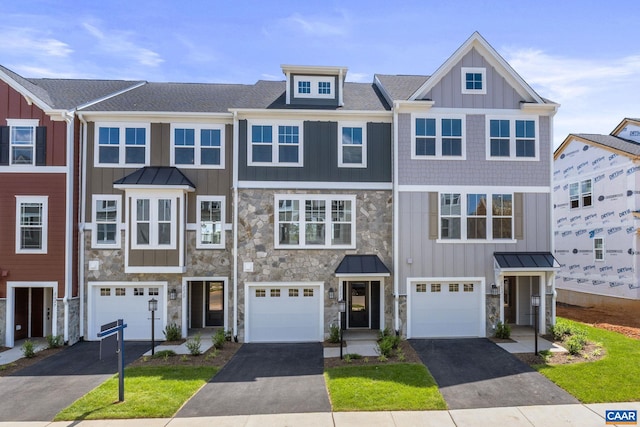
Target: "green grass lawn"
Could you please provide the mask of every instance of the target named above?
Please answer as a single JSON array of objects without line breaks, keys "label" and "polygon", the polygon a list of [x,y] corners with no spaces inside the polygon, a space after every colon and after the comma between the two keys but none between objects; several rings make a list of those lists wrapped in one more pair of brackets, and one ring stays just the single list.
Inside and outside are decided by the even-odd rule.
[{"label": "green grass lawn", "polygon": [[201,387],[217,372],[219,368],[210,366],[204,367],[182,366],[157,366],[153,367],[137,367],[125,369],[125,402],[118,403],[118,375],[113,377],[62,411],[56,416],[55,421],[66,420],[93,419],[152,418],[170,417]]},{"label": "green grass lawn", "polygon": [[435,381],[426,368],[421,364],[399,364],[362,366],[349,366],[326,369],[325,376],[332,406],[334,411],[369,411],[392,410],[435,410],[446,409],[446,404],[438,389]]},{"label": "green grass lawn", "polygon": [[640,401],[640,341],[628,338],[621,334],[592,327],[581,323],[568,321],[573,325],[585,330],[589,341],[601,343],[606,350],[606,356],[599,361],[555,366],[540,365],[535,367],[538,371],[567,391],[584,403],[636,401]]}]

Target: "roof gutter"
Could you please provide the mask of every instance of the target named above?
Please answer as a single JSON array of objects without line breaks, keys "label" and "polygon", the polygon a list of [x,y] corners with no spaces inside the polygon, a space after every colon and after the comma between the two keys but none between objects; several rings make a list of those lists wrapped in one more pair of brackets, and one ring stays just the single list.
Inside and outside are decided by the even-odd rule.
[{"label": "roof gutter", "polygon": [[239,287],[238,282],[238,211],[238,161],[239,156],[238,152],[239,146],[239,128],[238,112],[233,110],[233,160],[232,164],[233,206],[233,222],[232,226],[233,234],[233,284],[234,288],[233,295],[233,335],[236,342],[238,341],[238,291]]}]

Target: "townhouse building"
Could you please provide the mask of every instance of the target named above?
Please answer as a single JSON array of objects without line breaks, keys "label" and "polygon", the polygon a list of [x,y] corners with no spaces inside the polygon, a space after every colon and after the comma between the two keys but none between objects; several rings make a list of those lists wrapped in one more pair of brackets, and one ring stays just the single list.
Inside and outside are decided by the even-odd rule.
[{"label": "townhouse building", "polygon": [[640,119],[626,118],[608,135],[592,134],[570,134],[554,153],[554,225],[555,255],[562,265],[557,278],[558,302],[584,306],[597,306],[605,308],[637,307],[640,296],[638,221],[640,208],[638,172],[638,160],[640,153]]},{"label": "townhouse building", "polygon": [[[558,105],[539,96],[478,33],[474,33],[432,76],[376,75],[372,83],[346,82],[347,67],[282,65],[283,81],[259,81],[252,85],[47,80],[47,90],[85,96],[64,98],[69,134],[46,153],[49,164],[74,183],[61,186],[68,201],[62,210],[51,208],[66,199],[52,196],[46,212],[63,226],[65,245],[49,255],[68,254],[63,277],[39,280],[58,284],[49,299],[72,301],[72,311],[57,310],[58,317],[70,316],[41,332],[56,334],[64,323],[66,341],[96,340],[101,325],[122,317],[127,322],[126,339],[150,339],[149,300],[157,300],[155,337],[160,337],[166,325],[177,324],[183,336],[204,328],[224,328],[241,342],[323,341],[334,324],[348,330],[391,330],[408,337],[482,337],[491,335],[498,321],[532,326],[531,296],[541,296],[540,330],[554,323],[555,271],[551,225],[552,128]],[[0,290],[6,322],[15,323],[9,302],[23,285],[8,284]],[[46,185],[40,180],[31,194],[20,182],[16,195],[40,195]],[[23,207],[43,210],[44,200],[24,200]],[[7,71],[1,80],[35,84]],[[17,204],[6,193],[3,203],[14,216]],[[49,248],[61,230],[48,227]],[[33,98],[29,91],[22,91],[23,104]],[[19,170],[12,165],[0,168],[0,173]],[[45,117],[54,108],[42,103]],[[25,221],[39,223],[25,211]],[[38,142],[32,143],[37,158]]]}]

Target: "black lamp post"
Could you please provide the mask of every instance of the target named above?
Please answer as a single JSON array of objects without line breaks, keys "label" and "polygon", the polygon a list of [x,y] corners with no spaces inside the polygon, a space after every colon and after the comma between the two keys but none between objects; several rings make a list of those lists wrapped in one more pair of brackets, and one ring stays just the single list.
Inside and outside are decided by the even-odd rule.
[{"label": "black lamp post", "polygon": [[157,309],[157,300],[153,297],[148,303],[148,308],[151,313],[151,335],[152,347],[151,352],[152,356],[154,355],[155,347],[155,339],[154,335],[155,325],[155,312]]},{"label": "black lamp post", "polygon": [[338,302],[338,307],[340,315],[339,323],[340,331],[340,359],[343,359],[343,330],[342,319],[343,315],[346,311],[346,303],[344,300],[340,299]]},{"label": "black lamp post", "polygon": [[540,305],[540,296],[538,295],[532,295],[531,298],[531,306],[533,307],[534,311],[534,318],[535,340],[534,338],[535,346],[535,355],[538,355],[538,334],[539,330],[538,319],[538,312]]}]

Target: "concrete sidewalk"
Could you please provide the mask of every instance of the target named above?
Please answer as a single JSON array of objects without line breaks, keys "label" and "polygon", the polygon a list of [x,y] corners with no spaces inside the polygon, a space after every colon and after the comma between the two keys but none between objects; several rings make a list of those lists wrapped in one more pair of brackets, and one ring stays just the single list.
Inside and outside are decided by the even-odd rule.
[{"label": "concrete sidewalk", "polygon": [[528,406],[439,411],[355,412],[347,412],[227,416],[219,417],[182,418],[80,421],[56,422],[0,423],[0,427],[10,426],[25,427],[69,427],[73,426],[92,427],[194,427],[214,425],[220,427],[264,427],[289,426],[330,427],[365,426],[369,427],[384,426],[404,427],[409,426],[476,427],[492,427],[498,425],[513,427],[523,426],[546,427],[551,426],[558,427],[571,426],[590,427],[601,427],[605,425],[605,410],[618,409],[628,409],[640,411],[640,402],[628,403],[554,405],[550,406]]}]

